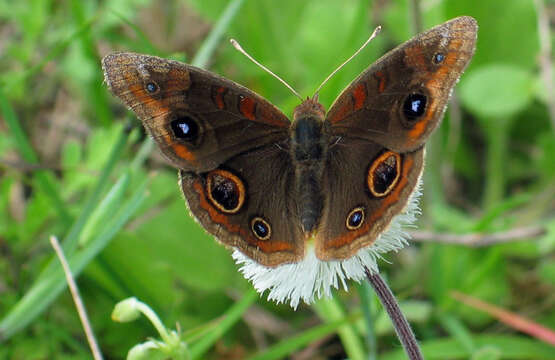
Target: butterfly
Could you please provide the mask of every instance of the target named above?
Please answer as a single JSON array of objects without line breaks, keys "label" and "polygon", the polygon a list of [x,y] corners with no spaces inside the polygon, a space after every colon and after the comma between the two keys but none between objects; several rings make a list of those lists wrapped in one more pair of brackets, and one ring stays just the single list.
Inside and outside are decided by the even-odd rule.
[{"label": "butterfly", "polygon": [[418,35],[384,55],[361,74],[340,94],[327,112],[316,96],[308,98],[294,109],[292,121],[271,103],[243,86],[210,72],[180,62],[134,53],[116,53],[108,55],[102,60],[106,83],[111,91],[136,114],[169,162],[179,170],[179,184],[192,214],[204,228],[220,242],[234,250],[234,259],[243,265],[242,270],[260,292],[270,288],[270,298],[290,302],[295,307],[301,298],[308,302],[351,278],[357,280],[363,278],[366,267],[377,272],[376,259],[380,253],[402,247],[407,239],[399,224],[414,221],[414,215],[402,210],[417,210],[416,191],[423,168],[425,143],[442,118],[451,92],[474,54],[477,35],[477,22],[472,18],[463,15]]}]

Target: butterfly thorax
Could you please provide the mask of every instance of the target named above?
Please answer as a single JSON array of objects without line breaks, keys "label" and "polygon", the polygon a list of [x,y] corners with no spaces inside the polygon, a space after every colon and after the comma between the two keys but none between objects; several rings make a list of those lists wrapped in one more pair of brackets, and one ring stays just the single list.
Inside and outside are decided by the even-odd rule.
[{"label": "butterfly thorax", "polygon": [[322,177],[327,154],[328,141],[322,131],[325,114],[323,106],[315,99],[307,99],[294,110],[294,121],[291,128],[291,156],[295,171],[295,184],[298,196],[297,209],[305,236],[309,237],[316,228],[320,219],[323,205],[322,186]]}]

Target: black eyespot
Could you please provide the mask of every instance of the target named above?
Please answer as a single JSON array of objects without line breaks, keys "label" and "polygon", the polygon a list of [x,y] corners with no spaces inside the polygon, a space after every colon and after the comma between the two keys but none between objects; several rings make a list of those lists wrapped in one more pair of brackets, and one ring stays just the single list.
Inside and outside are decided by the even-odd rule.
[{"label": "black eyespot", "polygon": [[425,95],[414,93],[416,94],[410,94],[405,100],[403,106],[403,113],[408,120],[414,120],[424,114],[426,109],[427,98]]},{"label": "black eyespot", "polygon": [[158,85],[157,84],[153,82],[148,82],[150,83],[147,83],[145,87],[146,87],[147,92],[151,93],[155,93],[158,89]]},{"label": "black eyespot", "polygon": [[375,172],[374,185],[374,190],[379,193],[385,193],[388,187],[393,181],[397,175],[396,168],[384,162],[378,166]]},{"label": "black eyespot", "polygon": [[439,64],[443,62],[445,58],[445,55],[441,53],[435,53],[433,57],[433,61],[435,64]]},{"label": "black eyespot", "polygon": [[170,125],[174,135],[178,139],[180,139],[188,142],[192,142],[196,140],[199,134],[199,128],[198,124],[194,119],[190,117],[185,115],[171,122]]},{"label": "black eyespot", "polygon": [[363,223],[365,218],[365,214],[364,209],[363,207],[357,207],[351,211],[347,217],[346,221],[346,225],[347,229],[351,230],[355,230],[361,227]]},{"label": "black eyespot", "polygon": [[269,224],[265,220],[260,217],[256,217],[252,219],[251,224],[251,228],[256,237],[261,240],[268,240],[271,236],[271,229]]},{"label": "black eyespot", "polygon": [[240,178],[228,171],[219,169],[211,171],[207,176],[206,181],[206,190],[209,200],[220,210],[225,213],[237,213],[243,206],[245,199],[245,187]]},{"label": "black eyespot", "polygon": [[368,172],[367,183],[368,189],[374,197],[383,197],[390,193],[398,182],[400,175],[401,163],[401,156],[395,152],[387,151],[381,155],[372,163]]}]

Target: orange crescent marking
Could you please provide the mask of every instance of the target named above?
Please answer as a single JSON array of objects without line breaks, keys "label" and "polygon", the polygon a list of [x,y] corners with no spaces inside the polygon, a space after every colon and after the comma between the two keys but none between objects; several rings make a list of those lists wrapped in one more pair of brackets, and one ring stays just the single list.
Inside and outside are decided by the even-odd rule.
[{"label": "orange crescent marking", "polygon": [[386,87],[387,81],[385,75],[382,71],[377,71],[375,74],[378,80],[378,92],[382,94],[385,89],[385,85]]},{"label": "orange crescent marking", "polygon": [[252,121],[254,121],[256,118],[255,112],[256,108],[256,104],[254,100],[252,98],[245,96],[240,95],[239,98],[239,111],[248,119]]},{"label": "orange crescent marking", "polygon": [[227,88],[223,87],[218,87],[216,90],[216,94],[215,98],[216,106],[221,110],[223,110],[225,108],[225,104],[223,96],[227,92]]},{"label": "orange crescent marking", "polygon": [[354,103],[353,107],[355,111],[360,109],[363,107],[367,97],[366,87],[364,82],[360,82],[351,93],[354,99]]},{"label": "orange crescent marking", "polygon": [[270,253],[284,251],[293,251],[293,246],[289,243],[281,241],[277,241],[259,240],[250,234],[250,231],[245,229],[237,224],[233,224],[228,221],[229,216],[223,214],[217,211],[208,201],[206,197],[204,188],[198,179],[194,181],[193,188],[199,194],[200,206],[207,211],[212,221],[223,226],[228,231],[232,233],[238,234],[249,243],[250,246],[253,246],[261,250],[265,253]]},{"label": "orange crescent marking", "polygon": [[346,98],[344,102],[340,106],[336,112],[329,118],[331,122],[331,123],[335,123],[339,122],[343,120],[347,117],[348,114],[352,112],[352,104],[349,98]]},{"label": "orange crescent marking", "polygon": [[398,185],[390,195],[383,199],[381,206],[369,216],[368,221],[358,230],[349,232],[345,234],[332,239],[325,244],[325,248],[338,248],[351,243],[357,238],[367,233],[372,225],[376,222],[391,205],[396,203],[399,199],[402,191],[406,185],[408,181],[407,175],[413,164],[413,158],[407,158],[403,165],[403,176],[399,181]]},{"label": "orange crescent marking", "polygon": [[417,141],[420,136],[424,133],[427,127],[427,124],[431,118],[434,111],[430,111],[430,107],[429,106],[427,111],[428,115],[423,119],[414,124],[414,127],[410,130],[409,131],[408,135],[411,141]]}]

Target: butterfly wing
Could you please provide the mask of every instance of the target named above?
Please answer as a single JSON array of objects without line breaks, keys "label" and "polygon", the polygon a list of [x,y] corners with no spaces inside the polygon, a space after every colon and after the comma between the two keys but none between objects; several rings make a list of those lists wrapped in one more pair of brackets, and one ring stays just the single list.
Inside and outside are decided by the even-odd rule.
[{"label": "butterfly wing", "polygon": [[191,211],[206,230],[215,236],[220,242],[238,249],[244,254],[262,265],[271,266],[299,261],[304,255],[304,245],[300,225],[297,221],[295,195],[292,191],[294,178],[294,172],[288,150],[273,145],[269,145],[236,156],[225,162],[225,166],[201,175],[193,172],[180,171],[180,183]]},{"label": "butterfly wing", "polygon": [[402,212],[416,186],[423,167],[424,145],[430,134],[439,124],[452,89],[473,55],[475,46],[477,29],[476,21],[469,17],[460,17],[447,22],[417,36],[386,54],[349,85],[333,104],[326,117],[325,128],[331,140],[323,187],[326,199],[316,243],[317,255],[323,259],[344,259],[353,256],[357,251],[374,243],[379,235],[386,230],[394,216]]},{"label": "butterfly wing", "polygon": [[336,100],[329,110],[326,118],[331,134],[344,137],[357,137],[381,144],[389,149],[399,152],[412,151],[422,146],[432,132],[440,122],[453,87],[468,64],[474,53],[477,33],[477,23],[472,17],[459,17],[431,29],[415,37],[394,49],[382,57],[349,85]]},{"label": "butterfly wing", "polygon": [[[399,153],[386,149],[381,145],[361,139],[351,138],[341,138],[330,148],[324,175],[323,188],[326,195],[322,220],[316,236],[316,255],[323,260],[333,260],[350,258],[359,250],[373,244],[377,238],[389,225],[393,217],[405,208],[422,172],[424,148],[411,152]],[[337,174],[350,174],[347,176],[341,176]]]},{"label": "butterfly wing", "polygon": [[237,249],[261,264],[269,266],[298,261],[305,253],[299,227],[292,219],[296,210],[294,196],[290,191],[293,171],[289,153],[289,121],[277,108],[255,93],[235,83],[198,68],[178,62],[151,56],[128,53],[117,53],[105,57],[102,62],[106,81],[112,92],[134,111],[168,160],[179,169],[180,185],[191,212],[204,228],[224,244]]},{"label": "butterfly wing", "polygon": [[201,69],[179,62],[156,57],[131,53],[115,53],[105,57],[102,61],[106,81],[111,91],[123,101],[139,117],[147,131],[154,139],[165,156],[175,167],[186,170],[203,171],[214,169],[226,160],[238,154],[261,146],[286,140],[290,123],[286,116],[269,102],[253,92],[233,82]]}]

